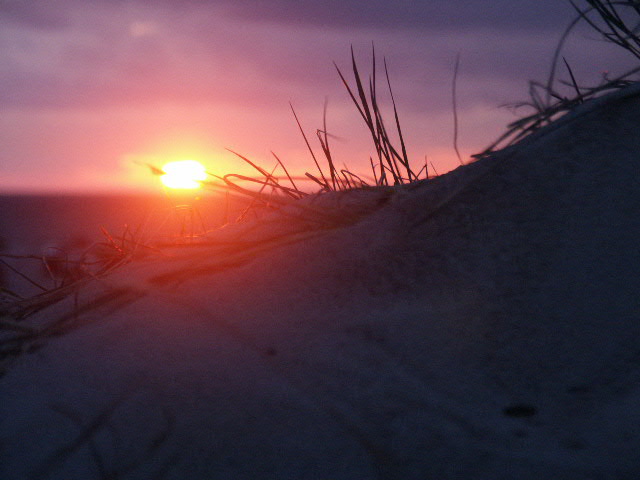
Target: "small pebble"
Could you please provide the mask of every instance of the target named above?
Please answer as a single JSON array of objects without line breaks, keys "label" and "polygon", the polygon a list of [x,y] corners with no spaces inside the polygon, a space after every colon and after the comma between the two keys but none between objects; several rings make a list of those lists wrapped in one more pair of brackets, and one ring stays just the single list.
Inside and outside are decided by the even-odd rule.
[{"label": "small pebble", "polygon": [[503,409],[503,414],[510,417],[521,418],[525,418],[534,416],[537,412],[537,410],[534,406],[526,404],[515,404],[508,406]]}]

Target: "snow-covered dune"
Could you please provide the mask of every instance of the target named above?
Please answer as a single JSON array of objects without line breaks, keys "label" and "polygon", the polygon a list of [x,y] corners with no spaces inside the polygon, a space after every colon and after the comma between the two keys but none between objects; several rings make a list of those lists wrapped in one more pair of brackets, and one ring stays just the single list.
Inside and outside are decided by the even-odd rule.
[{"label": "snow-covered dune", "polygon": [[167,248],[164,256],[138,260],[83,288],[79,294],[25,319],[25,324],[41,326],[64,319],[65,334],[27,343],[41,348],[17,357],[0,380],[0,479],[164,479],[632,479],[640,475],[640,165],[640,88],[634,86],[584,105],[516,145],[436,179],[398,188],[334,193],[301,200],[262,220],[225,227],[201,243]]}]

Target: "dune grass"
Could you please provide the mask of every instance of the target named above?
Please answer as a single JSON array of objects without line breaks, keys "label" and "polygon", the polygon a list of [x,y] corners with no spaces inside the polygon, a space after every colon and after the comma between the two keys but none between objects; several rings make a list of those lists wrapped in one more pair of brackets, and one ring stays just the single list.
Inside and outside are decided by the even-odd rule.
[{"label": "dune grass", "polygon": [[[3,369],[3,365],[35,345],[39,339],[62,332],[69,323],[67,316],[46,325],[34,326],[28,324],[24,321],[34,314],[78,293],[88,282],[104,277],[114,270],[131,261],[138,252],[149,247],[139,241],[138,234],[126,227],[120,236],[113,235],[103,228],[102,232],[104,240],[93,244],[76,256],[60,248],[48,248],[43,255],[22,255],[0,254],[0,264],[30,287],[33,293],[20,294],[0,285],[0,376]],[[48,283],[34,280],[19,267],[25,262],[38,262],[49,275]],[[80,312],[76,308],[72,313],[73,318]]]},{"label": "dune grass", "polygon": [[[574,1],[569,0],[579,14],[579,18],[587,23],[606,40],[626,50],[640,60],[640,38],[638,34],[640,26],[640,0],[582,0],[587,4],[587,8],[581,8]],[[635,21],[635,25],[628,23],[633,20]]]},{"label": "dune grass", "polygon": [[[562,57],[562,51],[567,39],[579,24],[586,23],[606,41],[618,46],[640,60],[640,0],[583,0],[579,2],[575,0],[568,0],[576,11],[577,15],[570,23],[562,34],[553,56],[547,82],[529,81],[529,99],[512,105],[517,108],[526,107],[534,112],[525,116],[508,125],[504,133],[484,150],[472,157],[480,158],[491,154],[497,150],[514,144],[534,132],[572,110],[578,105],[607,93],[624,88],[638,81],[640,66],[636,67],[613,78],[603,75],[602,80],[597,86],[580,86],[566,58]],[[563,65],[569,80],[558,80],[558,70]],[[564,87],[568,87],[570,93],[563,93],[559,90]]]},{"label": "dune grass", "polygon": [[[563,32],[553,56],[547,82],[529,81],[529,99],[510,106],[518,108],[526,107],[534,111],[507,125],[504,133],[482,151],[471,158],[477,159],[489,155],[501,148],[512,145],[585,102],[609,92],[623,88],[637,81],[640,66],[611,79],[604,75],[600,84],[592,86],[580,85],[567,59],[561,55],[564,44],[577,25],[586,23],[606,41],[615,44],[640,60],[640,0],[568,0],[576,11],[577,15]],[[370,177],[365,178],[346,169],[338,169],[330,145],[330,137],[326,123],[326,105],[322,129],[315,130],[323,156],[316,155],[295,111],[291,105],[294,117],[317,171],[305,174],[322,192],[345,191],[357,188],[395,186],[431,178],[426,161],[416,173],[408,156],[386,60],[383,57],[383,71],[393,114],[392,123],[398,140],[392,140],[380,103],[375,49],[372,46],[372,70],[366,81],[359,68],[352,47],[351,52],[351,67],[353,79],[351,84],[339,66],[334,64],[340,79],[369,132],[375,151],[375,159],[370,156]],[[299,188],[278,156],[272,152],[277,162],[271,174],[237,152],[232,152],[259,172],[260,178],[231,174],[219,179],[229,188],[238,193],[252,196],[258,204],[267,205],[282,204],[272,194],[280,194],[297,199],[306,196],[308,192]],[[463,165],[457,144],[457,126],[456,83],[460,59],[456,59],[453,82],[454,150]],[[240,186],[238,181],[260,184],[259,193]],[[559,68],[564,67],[569,80],[557,80]],[[279,167],[285,172],[285,178],[274,174]],[[285,187],[281,182],[284,178],[290,183]],[[569,87],[569,93],[560,92],[565,87]],[[216,188],[220,186],[212,182],[209,186]]]},{"label": "dune grass", "polygon": [[[305,177],[316,185],[320,192],[336,192],[352,190],[356,188],[383,187],[410,183],[422,178],[428,178],[429,174],[426,164],[416,173],[408,157],[406,145],[399,118],[398,110],[391,84],[387,62],[383,58],[384,76],[393,113],[393,126],[398,140],[393,140],[383,114],[378,85],[377,56],[372,46],[372,70],[366,81],[361,74],[352,47],[351,54],[352,85],[338,65],[334,64],[340,79],[365,124],[373,142],[376,158],[370,157],[371,172],[369,178],[337,166],[330,144],[331,136],[327,127],[325,103],[322,128],[316,130],[316,137],[319,143],[321,155],[317,155],[292,104],[292,114],[316,169],[314,173],[306,172]],[[235,192],[253,197],[254,201],[263,205],[288,203],[288,199],[299,199],[308,195],[309,191],[301,188],[295,181],[278,155],[271,152],[277,163],[270,172],[241,154],[230,150],[234,154],[249,165],[259,173],[259,178],[235,174],[221,176],[211,175],[223,183],[205,182],[205,187],[214,188],[228,188]],[[260,187],[256,190],[241,186],[239,182],[245,182]],[[274,175],[278,167],[284,172],[284,176]]]}]

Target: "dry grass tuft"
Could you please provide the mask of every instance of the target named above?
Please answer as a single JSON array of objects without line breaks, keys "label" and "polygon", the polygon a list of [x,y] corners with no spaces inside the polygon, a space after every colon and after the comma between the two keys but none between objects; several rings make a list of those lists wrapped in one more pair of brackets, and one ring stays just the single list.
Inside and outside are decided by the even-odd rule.
[{"label": "dry grass tuft", "polygon": [[[532,114],[525,116],[510,124],[501,136],[481,153],[473,156],[478,158],[488,155],[499,149],[513,144],[572,110],[578,105],[607,93],[624,88],[638,81],[637,75],[640,71],[640,67],[634,68],[614,78],[609,78],[605,73],[600,84],[588,87],[580,87],[567,60],[562,56],[562,61],[570,80],[556,80],[562,50],[567,39],[577,25],[585,22],[605,40],[623,48],[640,60],[640,0],[582,0],[586,5],[582,8],[573,0],[569,0],[578,14],[564,31],[554,54],[548,80],[544,83],[533,81],[529,82],[529,100],[513,104],[517,108],[525,107],[533,110]],[[559,91],[563,87],[568,87],[571,94],[564,94]]]},{"label": "dry grass tuft", "polygon": [[[383,115],[378,91],[376,55],[372,46],[372,72],[365,83],[351,48],[351,65],[354,85],[350,85],[340,68],[334,64],[340,78],[369,131],[376,153],[377,163],[370,157],[372,180],[366,179],[346,168],[338,168],[330,146],[330,135],[327,128],[326,103],[324,111],[322,128],[315,131],[323,157],[316,154],[295,110],[291,104],[292,113],[314,164],[316,173],[305,172],[305,177],[319,187],[319,192],[338,192],[371,187],[383,187],[411,183],[421,178],[428,178],[429,174],[426,163],[417,173],[412,167],[409,159],[390,80],[387,62],[383,59],[384,75],[393,112],[393,119],[397,140],[392,140]],[[252,197],[252,204],[267,207],[284,205],[307,196],[309,192],[300,188],[279,157],[271,152],[277,163],[270,172],[239,153],[229,150],[259,173],[259,177],[251,177],[237,174],[229,174],[222,177],[214,175],[211,176],[223,183],[205,181],[205,186],[214,189],[226,188],[235,193]],[[257,189],[240,186],[241,182],[258,187]],[[274,174],[278,168],[284,172],[284,176]]]}]

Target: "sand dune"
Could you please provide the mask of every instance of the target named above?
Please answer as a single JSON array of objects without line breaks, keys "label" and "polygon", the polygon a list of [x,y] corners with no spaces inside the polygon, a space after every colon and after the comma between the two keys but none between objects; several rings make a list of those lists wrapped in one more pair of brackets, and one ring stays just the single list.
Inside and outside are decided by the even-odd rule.
[{"label": "sand dune", "polygon": [[24,321],[41,326],[66,318],[66,333],[35,342],[42,348],[19,357],[0,380],[0,478],[243,479],[460,479],[625,479],[640,476],[640,248],[640,181],[638,175],[640,144],[640,88],[636,85],[584,105],[516,145],[435,179],[397,188],[328,194],[302,200],[258,221],[225,227],[199,244],[167,248],[165,256],[140,259],[81,289],[75,314],[72,296]]}]

